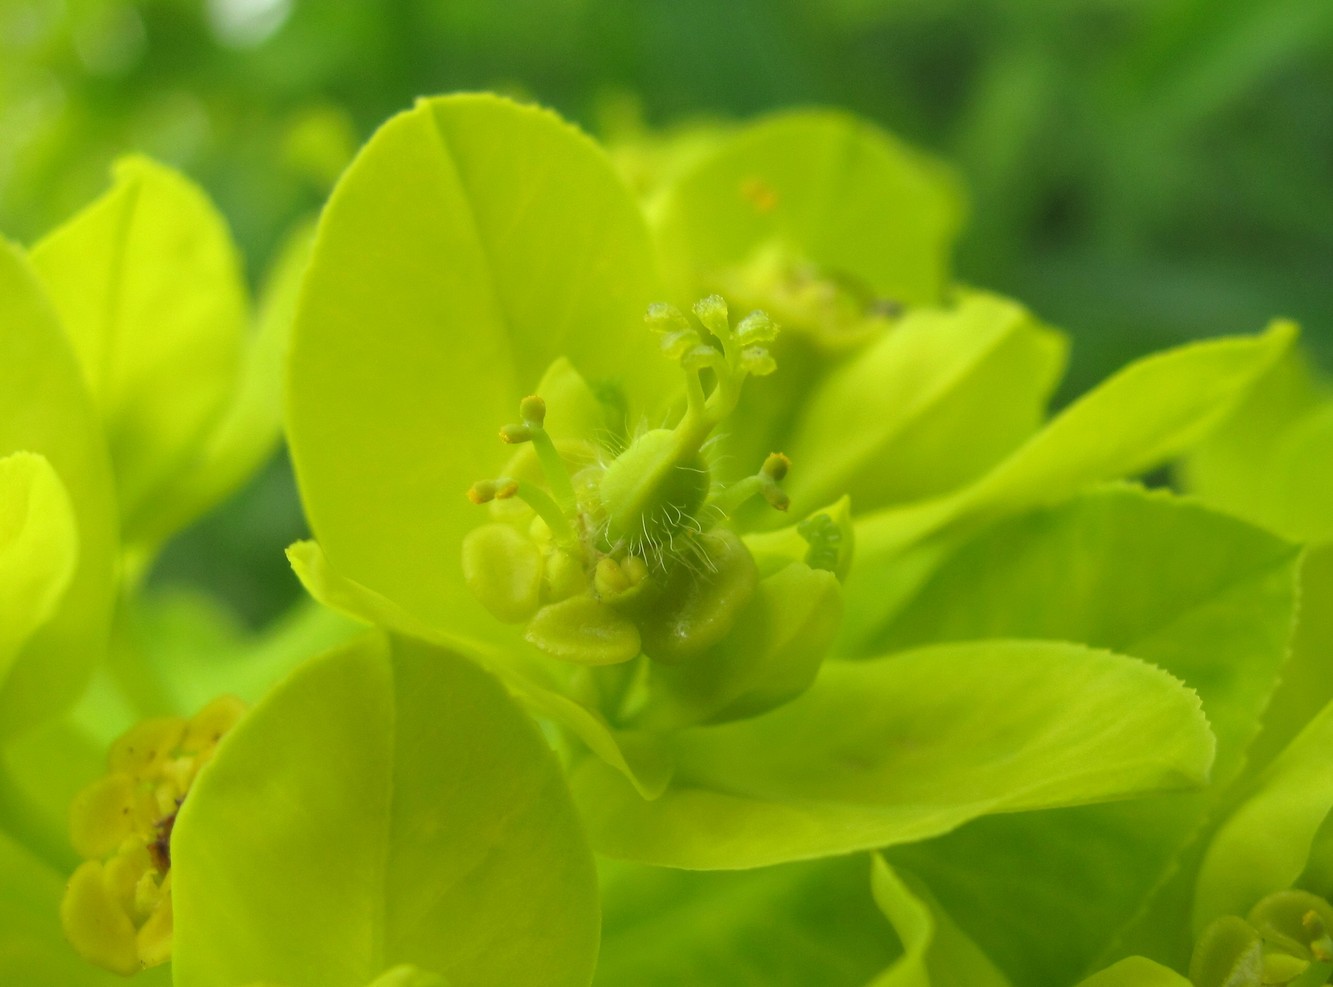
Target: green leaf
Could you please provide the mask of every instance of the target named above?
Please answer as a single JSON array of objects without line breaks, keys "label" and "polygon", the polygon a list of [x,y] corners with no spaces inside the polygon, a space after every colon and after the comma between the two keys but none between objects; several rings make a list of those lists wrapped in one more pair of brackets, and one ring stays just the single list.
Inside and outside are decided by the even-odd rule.
[{"label": "green leaf", "polygon": [[1225,822],[1213,838],[1198,873],[1192,921],[1196,933],[1214,919],[1226,915],[1244,915],[1265,895],[1294,886],[1306,867],[1313,841],[1333,809],[1333,776],[1328,769],[1330,752],[1333,748],[1333,703],[1320,712],[1263,773],[1255,789]]},{"label": "green leaf", "polygon": [[253,329],[245,339],[237,385],[227,403],[181,468],[156,495],[151,509],[134,518],[129,526],[141,552],[150,558],[161,543],[223,500],[245,482],[277,448],[281,434],[283,370],[298,291],[313,245],[313,224],[303,223],[288,237],[268,275]]},{"label": "green leaf", "polygon": [[360,987],[389,967],[405,962],[439,972],[457,987],[589,984],[597,950],[598,918],[596,874],[557,762],[533,722],[514,706],[494,680],[469,662],[423,644],[374,636],[309,663],[269,695],[226,739],[191,791],[172,835],[176,938],[173,962],[177,987],[222,987],[268,979],[299,987]]},{"label": "green leaf", "polygon": [[657,801],[646,802],[618,775],[592,760],[576,767],[572,783],[598,849],[609,856],[693,869],[746,868],[903,843],[939,835],[982,815],[1087,803],[1199,785],[1213,756],[1213,741],[1194,696],[1168,675],[1140,662],[1066,643],[1010,640],[952,644],[857,663],[826,662],[814,686],[793,702],[756,719],[680,732],[669,741],[677,763],[673,783]]},{"label": "green leaf", "polygon": [[892,937],[868,891],[863,856],[784,865],[741,872],[695,872],[603,861],[603,940],[594,984],[598,987],[678,987],[682,985],[761,985],[767,987],[861,987],[894,956]]},{"label": "green leaf", "polygon": [[994,296],[970,293],[953,309],[914,309],[898,325],[826,376],[812,394],[786,447],[796,466],[785,486],[798,514],[843,495],[850,495],[859,512],[945,493],[978,476],[1031,435],[1041,423],[1045,404],[1063,366],[1066,346],[1059,335],[1039,325],[1021,306]]},{"label": "green leaf", "polygon": [[1209,432],[1245,394],[1250,386],[1288,349],[1294,337],[1289,328],[1278,324],[1261,335],[1197,342],[1145,358],[1126,367],[1063,411],[1033,438],[959,497],[968,508],[994,510],[1055,502],[1092,483],[1143,472],[1178,455]]},{"label": "green leaf", "polygon": [[38,454],[16,453],[0,458],[0,685],[5,681],[11,665],[30,636],[50,618],[68,588],[77,564],[78,542],[75,517],[66,490],[48,461]]},{"label": "green leaf", "polygon": [[872,887],[877,903],[894,927],[903,943],[904,955],[872,982],[870,987],[949,987],[966,984],[970,987],[1009,987],[1009,982],[991,963],[984,954],[952,921],[923,889],[912,887],[889,866],[882,856],[875,855],[872,869]]},{"label": "green leaf", "polygon": [[1181,454],[1225,417],[1252,385],[1286,350],[1294,337],[1290,328],[1279,324],[1260,336],[1221,339],[1191,344],[1134,362],[1064,410],[1028,441],[977,481],[951,494],[904,507],[884,509],[861,517],[857,524],[858,563],[847,583],[849,620],[844,639],[858,643],[887,612],[882,585],[901,581],[894,573],[905,550],[929,538],[943,544],[981,522],[1027,509],[1056,504],[1100,482],[1140,474]]},{"label": "green leaf", "polygon": [[463,536],[487,519],[464,496],[473,481],[496,475],[507,456],[495,433],[556,358],[564,355],[593,383],[610,379],[622,387],[639,413],[656,413],[671,377],[642,322],[647,305],[661,297],[650,241],[637,205],[596,144],[551,113],[488,96],[465,95],[426,100],[382,126],[343,176],[325,210],[297,314],[290,366],[288,428],[300,489],[311,527],[335,568],[431,626],[486,639],[498,626],[465,588],[459,560]]},{"label": "green leaf", "polygon": [[1262,731],[1248,753],[1249,763],[1261,768],[1287,746],[1307,723],[1326,705],[1333,701],[1333,678],[1328,675],[1328,656],[1333,653],[1333,542],[1307,547],[1301,562],[1298,597],[1299,603],[1296,624],[1290,644],[1290,654],[1263,717]]},{"label": "green leaf", "polygon": [[1224,509],[1262,524],[1296,540],[1314,540],[1333,536],[1333,522],[1326,507],[1333,491],[1333,390],[1326,381],[1318,378],[1301,352],[1294,351],[1272,368],[1234,411],[1181,465],[1181,475],[1188,489]]},{"label": "green leaf", "polygon": [[1333,518],[1328,506],[1333,500],[1333,400],[1295,422],[1273,442],[1273,454],[1266,466],[1261,466],[1263,508],[1258,520],[1291,538],[1303,541],[1326,540],[1333,537]]},{"label": "green leaf", "polygon": [[[1209,791],[1057,813],[988,819],[928,845],[895,851],[890,858],[924,877],[950,911],[1018,982],[1066,982],[1087,971],[1173,864],[1226,784],[1236,778],[1286,656],[1294,612],[1299,549],[1248,524],[1172,496],[1121,486],[1088,493],[1058,508],[1006,520],[986,530],[950,559],[876,639],[877,648],[915,647],[927,642],[1023,635],[1077,640],[1154,662],[1198,691],[1219,743]],[[1048,931],[1056,924],[1063,934],[1053,942]]]},{"label": "green leaf", "polygon": [[78,366],[37,277],[18,249],[0,240],[0,457],[17,451],[43,455],[65,487],[74,516],[79,548],[77,565],[58,607],[13,661],[6,681],[0,688],[0,737],[13,736],[68,706],[85,687],[92,669],[104,654],[114,592],[117,523],[110,468],[103,442]]},{"label": "green leaf", "polygon": [[247,315],[247,297],[236,251],[224,221],[200,189],[175,171],[143,158],[130,156],[116,163],[111,190],[37,244],[32,253],[33,264],[49,291],[82,366],[83,375],[103,423],[115,470],[121,519],[129,542],[138,536],[137,526],[148,523],[163,486],[190,463],[235,385]]},{"label": "green leaf", "polygon": [[1300,549],[1255,527],[1167,493],[1123,485],[1088,492],[1059,507],[1008,519],[981,532],[939,569],[913,600],[870,641],[878,653],[940,642],[1000,637],[1029,637],[1077,641],[1154,662],[1199,692],[1220,745],[1214,781],[1234,775],[1286,657],[1293,622]]},{"label": "green leaf", "polygon": [[799,257],[831,273],[856,280],[880,296],[907,303],[937,302],[948,280],[948,254],[961,217],[960,195],[951,173],[867,122],[832,110],[781,112],[736,131],[684,172],[666,192],[658,208],[657,234],[677,288],[691,297],[711,274],[749,262],[758,251],[774,241],[791,247]]},{"label": "green leaf", "polygon": [[1143,957],[1134,956],[1126,958],[1080,982],[1076,987],[1191,987],[1191,982],[1176,972]]}]

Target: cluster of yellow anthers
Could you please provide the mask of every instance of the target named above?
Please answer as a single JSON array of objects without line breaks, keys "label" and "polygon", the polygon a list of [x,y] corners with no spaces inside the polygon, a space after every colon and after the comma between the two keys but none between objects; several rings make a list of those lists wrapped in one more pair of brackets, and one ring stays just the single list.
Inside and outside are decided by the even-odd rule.
[{"label": "cluster of yellow anthers", "polygon": [[219,740],[239,719],[246,708],[237,698],[226,696],[214,700],[191,718],[173,717],[150,719],[131,728],[110,747],[107,774],[80,792],[71,806],[71,837],[74,848],[84,860],[71,878],[60,910],[63,927],[74,948],[88,961],[124,976],[169,960],[172,946],[171,870],[170,841],[176,814],[199,771],[211,758]]}]

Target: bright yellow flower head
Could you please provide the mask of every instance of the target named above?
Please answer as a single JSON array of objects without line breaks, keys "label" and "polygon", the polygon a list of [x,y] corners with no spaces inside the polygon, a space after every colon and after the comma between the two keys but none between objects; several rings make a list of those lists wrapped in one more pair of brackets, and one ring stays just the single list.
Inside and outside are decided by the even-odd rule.
[{"label": "bright yellow flower head", "polygon": [[108,755],[108,773],[79,792],[71,806],[70,823],[73,847],[85,860],[70,879],[61,908],[62,925],[72,944],[84,958],[101,967],[125,975],[166,962],[171,956],[172,934],[170,838],[176,815],[200,769],[210,760],[219,740],[241,717],[245,706],[235,697],[223,696],[208,704],[192,718],[170,717],[147,720],[133,727],[113,744]]}]

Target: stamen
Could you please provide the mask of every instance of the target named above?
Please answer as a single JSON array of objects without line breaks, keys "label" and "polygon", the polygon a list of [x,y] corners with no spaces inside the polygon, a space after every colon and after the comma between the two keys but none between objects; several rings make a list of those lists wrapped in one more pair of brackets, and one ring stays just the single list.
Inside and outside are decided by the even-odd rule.
[{"label": "stamen", "polygon": [[492,500],[503,500],[515,497],[523,501],[546,523],[557,543],[566,548],[577,545],[578,539],[565,513],[552,497],[541,489],[510,478],[500,478],[495,480],[479,481],[468,490],[468,498],[475,504],[481,505]]},{"label": "stamen", "polygon": [[773,508],[785,512],[790,506],[789,497],[778,485],[790,469],[790,459],[784,453],[772,453],[766,459],[759,473],[745,478],[710,496],[707,505],[719,510],[728,516],[732,515],[747,501],[756,496],[762,496]]},{"label": "stamen", "polygon": [[493,500],[505,500],[514,496],[518,491],[517,481],[505,478],[494,480],[488,480],[478,481],[471,486],[467,493],[468,498],[474,505],[482,505]]},{"label": "stamen", "polygon": [[576,507],[576,499],[568,468],[545,429],[546,403],[538,394],[526,396],[520,403],[520,416],[523,423],[503,425],[499,432],[501,440],[508,444],[532,443],[544,475],[555,499],[565,513],[573,513]]}]

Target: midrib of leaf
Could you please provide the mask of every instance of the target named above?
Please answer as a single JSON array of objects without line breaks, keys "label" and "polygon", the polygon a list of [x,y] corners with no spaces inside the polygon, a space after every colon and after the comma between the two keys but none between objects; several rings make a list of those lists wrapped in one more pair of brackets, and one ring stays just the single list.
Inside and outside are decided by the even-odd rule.
[{"label": "midrib of leaf", "polygon": [[448,174],[457,188],[461,202],[460,218],[466,221],[470,237],[482,258],[486,276],[486,288],[494,311],[504,330],[502,334],[511,393],[520,393],[524,386],[519,377],[513,340],[513,318],[503,298],[496,277],[493,251],[484,236],[471,200],[471,184],[465,180],[451,146],[451,142],[443,127],[435,108],[428,109],[429,129],[435,139]]},{"label": "midrib of leaf", "polygon": [[[502,252],[497,246],[513,235],[513,230],[499,231],[492,238],[478,221],[469,198],[468,203],[470,223],[491,275],[491,291],[504,320],[515,393],[526,393],[536,382],[536,377],[546,368],[536,367],[526,371],[515,358],[513,343],[517,321],[509,310],[495,277],[493,258]],[[607,271],[615,262],[615,258],[603,250],[594,267],[588,250],[597,250],[594,244],[584,248],[580,266],[581,276],[574,281],[573,289],[562,292],[563,303],[560,310],[551,309],[550,322],[543,327],[550,351],[563,353],[580,302],[599,280],[592,275]],[[542,195],[553,167],[545,161],[539,161],[543,168],[532,172],[528,187],[523,190],[525,198],[514,211],[514,229],[521,227],[524,214]],[[455,157],[449,149],[453,144],[447,133],[449,122],[432,109],[432,122],[440,141],[450,158],[461,187],[472,189],[474,177],[468,170],[462,158]],[[580,129],[546,110],[531,108],[527,111],[548,118],[550,122],[568,131],[575,139],[600,150]],[[611,177],[631,200],[632,194],[619,175],[608,166]],[[642,299],[645,306],[652,299]]]}]

